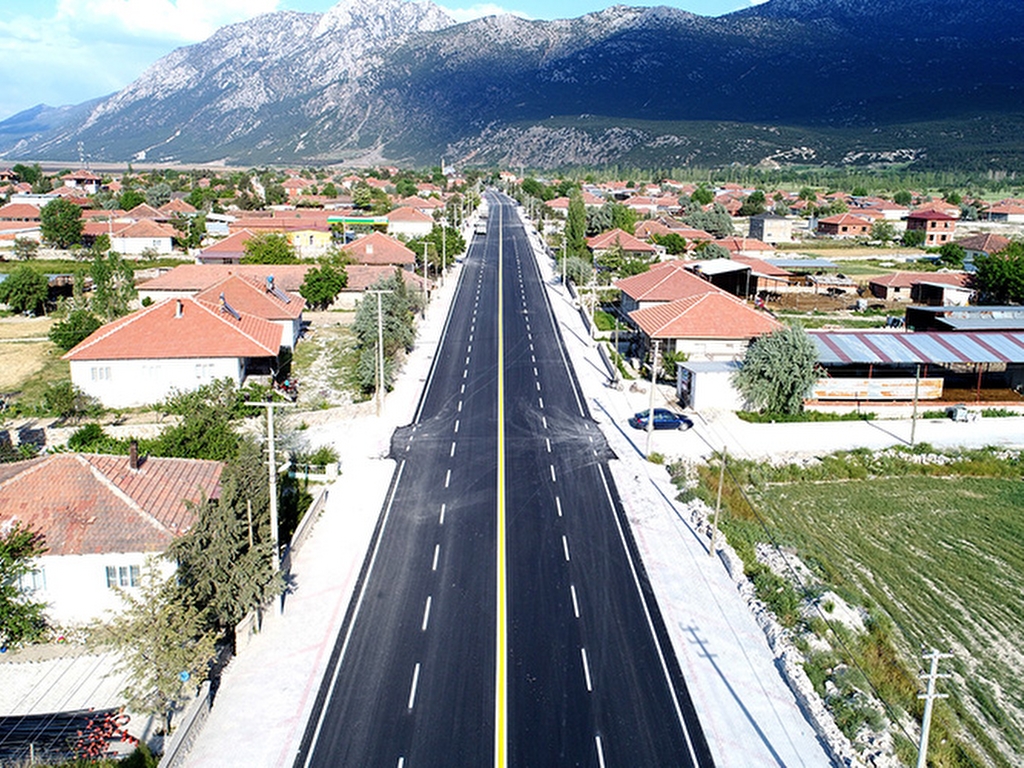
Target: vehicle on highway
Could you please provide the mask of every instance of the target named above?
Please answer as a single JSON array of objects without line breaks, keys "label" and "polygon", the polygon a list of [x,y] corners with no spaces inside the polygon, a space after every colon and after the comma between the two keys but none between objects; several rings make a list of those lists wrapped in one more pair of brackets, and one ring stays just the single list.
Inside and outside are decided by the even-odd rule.
[{"label": "vehicle on highway", "polygon": [[[683,430],[691,428],[694,424],[688,417],[663,408],[654,408],[654,429],[678,429]],[[637,429],[648,429],[649,411],[645,410],[632,415],[629,420],[630,426]]]}]

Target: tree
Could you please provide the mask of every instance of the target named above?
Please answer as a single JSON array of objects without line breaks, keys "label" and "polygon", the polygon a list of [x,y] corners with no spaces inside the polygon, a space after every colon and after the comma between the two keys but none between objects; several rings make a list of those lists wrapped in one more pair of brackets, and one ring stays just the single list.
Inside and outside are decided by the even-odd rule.
[{"label": "tree", "polygon": [[0,283],[0,302],[6,303],[13,312],[30,312],[36,314],[41,314],[48,296],[48,279],[45,275],[26,265],[20,265]]},{"label": "tree", "polygon": [[244,247],[245,252],[241,259],[242,264],[286,264],[298,262],[294,248],[285,235],[277,232],[257,233],[245,242]]},{"label": "tree", "polygon": [[173,191],[170,185],[165,182],[160,182],[147,188],[144,195],[145,202],[152,208],[158,208],[168,203],[171,199]]},{"label": "tree", "polygon": [[157,455],[184,458],[197,458],[224,461],[230,461],[237,455],[241,440],[231,420],[240,412],[240,394],[230,379],[220,379],[191,391],[177,392],[168,397],[160,407],[163,412],[180,416],[178,423],[165,429],[157,439],[154,449]]},{"label": "tree", "polygon": [[331,305],[337,296],[347,286],[347,273],[344,268],[336,268],[329,264],[325,264],[307,271],[303,283],[299,289],[299,293],[313,309],[325,310]]},{"label": "tree", "polygon": [[33,259],[38,255],[40,244],[34,239],[19,236],[15,238],[13,251],[16,258],[20,260],[27,261]]},{"label": "tree", "polygon": [[1024,243],[1012,242],[1008,247],[999,253],[987,255],[983,254],[975,257],[974,262],[976,270],[972,280],[984,303],[999,304],[1013,303],[1018,304],[1024,303]]},{"label": "tree", "polygon": [[145,203],[146,199],[145,195],[141,192],[132,188],[127,188],[122,191],[119,200],[119,207],[125,211],[129,211],[136,207]]},{"label": "tree", "polygon": [[41,232],[44,240],[51,243],[56,247],[64,249],[80,241],[83,229],[82,214],[81,210],[77,205],[59,197],[43,207],[40,212]]},{"label": "tree", "polygon": [[268,486],[262,450],[254,439],[242,441],[237,457],[226,466],[221,477],[221,492],[218,499],[205,499],[198,507],[195,525],[186,533],[171,543],[167,555],[178,564],[177,580],[187,602],[199,611],[206,629],[229,630],[251,610],[266,603],[281,590],[283,584],[273,568],[273,539],[270,526]]},{"label": "tree", "polygon": [[893,197],[893,201],[897,204],[903,206],[909,206],[911,203],[913,198],[910,192],[906,190],[898,190]]},{"label": "tree", "polygon": [[322,195],[329,198],[334,198],[338,197],[338,191],[336,187],[333,182],[329,182],[324,185],[321,191]]},{"label": "tree", "polygon": [[368,183],[364,181],[360,181],[355,184],[352,190],[352,201],[355,208],[361,210],[366,210],[372,207],[373,203],[372,189]]},{"label": "tree", "polygon": [[871,232],[872,239],[886,243],[890,242],[896,238],[896,231],[895,226],[892,222],[884,220],[878,220],[872,225]]},{"label": "tree", "polygon": [[43,396],[43,407],[48,413],[53,414],[63,421],[75,421],[92,412],[98,410],[95,400],[84,393],[68,379],[49,383],[44,391]]},{"label": "tree", "polygon": [[746,198],[738,211],[738,215],[743,216],[753,216],[762,213],[766,210],[766,198],[764,192],[760,190],[756,190]]},{"label": "tree", "polygon": [[40,636],[45,625],[43,614],[46,605],[31,600],[21,586],[22,578],[33,572],[32,560],[46,552],[45,542],[41,534],[24,527],[22,523],[16,521],[5,534],[0,534],[0,646],[5,650],[36,639]]},{"label": "tree", "polygon": [[687,242],[682,236],[675,232],[671,232],[663,235],[654,234],[651,238],[655,244],[660,245],[665,248],[666,252],[671,255],[678,255],[686,253],[687,247]]},{"label": "tree", "polygon": [[699,205],[703,206],[712,203],[714,199],[714,192],[703,185],[701,185],[690,195],[690,200]]},{"label": "tree", "polygon": [[[402,278],[397,273],[375,283],[370,289],[388,291],[380,295],[381,307],[381,323],[385,361],[385,387],[390,386],[390,375],[394,368],[394,359],[401,352],[411,350],[414,339],[413,324],[413,304]],[[365,392],[374,392],[378,335],[378,319],[377,298],[368,294],[359,304],[352,327],[359,341],[361,358],[359,369],[361,386]]]},{"label": "tree", "polygon": [[926,239],[926,233],[922,230],[908,230],[903,233],[901,240],[901,244],[906,247],[921,247],[924,243]]},{"label": "tree", "polygon": [[585,256],[587,251],[586,240],[587,215],[581,192],[576,188],[570,193],[565,228],[566,245],[568,254],[574,256]]},{"label": "tree", "polygon": [[695,247],[694,256],[700,259],[730,259],[732,255],[727,248],[717,243],[709,241],[703,241]]},{"label": "tree", "polygon": [[43,174],[40,164],[36,163],[31,166],[27,166],[21,163],[13,165],[12,171],[17,175],[19,181],[34,185],[42,178]]},{"label": "tree", "polygon": [[795,414],[802,411],[804,399],[820,376],[816,346],[800,326],[791,326],[757,338],[749,346],[741,369],[734,374],[734,383],[744,397],[762,412],[778,414]]},{"label": "tree", "polygon": [[734,233],[732,219],[727,210],[719,203],[715,203],[710,211],[705,211],[698,206],[692,204],[687,207],[682,218],[686,224],[697,229],[701,229],[718,238],[727,237]]},{"label": "tree", "polygon": [[966,251],[960,244],[951,241],[943,244],[939,249],[939,262],[942,266],[954,269],[962,269],[966,255]]},{"label": "tree", "polygon": [[64,351],[68,351],[86,338],[103,325],[102,321],[90,312],[83,309],[71,311],[66,319],[53,325],[48,334],[50,340]]},{"label": "tree", "polygon": [[90,308],[97,315],[110,321],[128,313],[131,302],[138,296],[134,284],[134,270],[131,264],[114,251],[95,254],[90,265],[90,273],[93,283],[93,289],[90,301]]},{"label": "tree", "polygon": [[204,616],[177,585],[175,577],[164,578],[154,558],[150,558],[144,567],[142,582],[137,594],[118,590],[126,607],[103,628],[102,635],[119,653],[122,667],[127,672],[128,684],[124,692],[130,708],[135,711],[163,716],[169,730],[172,713],[178,708],[188,681],[198,682],[205,679],[215,654],[216,634],[206,629]]}]

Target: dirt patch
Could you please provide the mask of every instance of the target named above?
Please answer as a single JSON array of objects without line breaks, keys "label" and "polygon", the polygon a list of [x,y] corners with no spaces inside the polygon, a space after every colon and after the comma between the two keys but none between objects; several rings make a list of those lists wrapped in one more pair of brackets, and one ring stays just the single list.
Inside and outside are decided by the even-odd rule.
[{"label": "dirt patch", "polygon": [[0,340],[21,339],[41,339],[46,338],[53,323],[53,319],[48,317],[35,317],[29,318],[18,316],[0,319]]},{"label": "dirt patch", "polygon": [[291,370],[299,382],[299,406],[315,407],[347,405],[362,398],[355,392],[353,381],[355,366],[359,362],[355,336],[351,328],[356,312],[312,312],[303,314],[309,325],[296,348]]},{"label": "dirt patch", "polygon": [[6,392],[14,391],[22,387],[28,379],[41,371],[56,352],[54,345],[48,341],[41,342],[16,342],[0,343],[0,391]]}]

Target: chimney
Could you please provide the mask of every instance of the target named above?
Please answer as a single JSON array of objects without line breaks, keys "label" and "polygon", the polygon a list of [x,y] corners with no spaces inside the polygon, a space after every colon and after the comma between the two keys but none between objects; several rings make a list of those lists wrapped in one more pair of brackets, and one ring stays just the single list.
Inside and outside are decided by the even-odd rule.
[{"label": "chimney", "polygon": [[131,470],[135,471],[139,470],[138,442],[134,439],[131,439],[129,447],[129,466]]},{"label": "chimney", "polygon": [[183,302],[179,299],[177,302],[175,314],[175,318],[181,318],[183,315]]}]

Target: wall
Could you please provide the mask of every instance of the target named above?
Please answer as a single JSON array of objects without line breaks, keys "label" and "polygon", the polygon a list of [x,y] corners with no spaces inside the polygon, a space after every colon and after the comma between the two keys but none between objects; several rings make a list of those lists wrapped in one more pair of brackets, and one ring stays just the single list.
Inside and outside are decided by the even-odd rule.
[{"label": "wall", "polygon": [[220,378],[230,378],[238,386],[243,380],[243,361],[237,358],[196,358],[153,360],[70,361],[72,382],[88,395],[96,398],[107,408],[132,407],[156,403],[167,397],[174,389],[189,391]]},{"label": "wall", "polygon": [[[44,555],[36,559],[35,564],[45,577],[45,587],[32,592],[32,599],[47,603],[46,615],[51,621],[61,625],[83,624],[106,617],[106,612],[119,610],[124,604],[116,591],[108,587],[106,567],[124,568],[137,567],[139,576],[144,575],[147,558],[152,558],[164,576],[170,576],[174,571],[174,564],[151,553],[125,553],[51,556]],[[123,588],[130,593],[139,589],[130,585]]]}]

